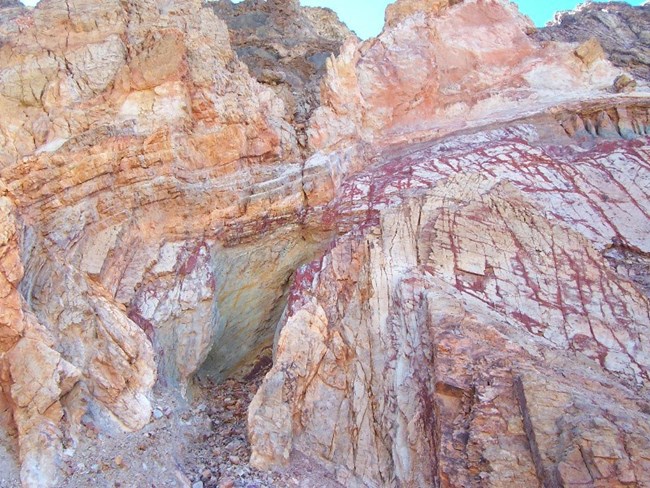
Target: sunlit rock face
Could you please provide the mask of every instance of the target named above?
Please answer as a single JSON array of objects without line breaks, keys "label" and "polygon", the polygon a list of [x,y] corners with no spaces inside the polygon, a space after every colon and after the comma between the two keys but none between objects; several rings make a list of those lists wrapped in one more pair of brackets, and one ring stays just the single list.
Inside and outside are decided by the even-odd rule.
[{"label": "sunlit rock face", "polygon": [[621,73],[604,60],[604,56],[578,57],[576,47],[554,43],[537,43],[528,34],[535,30],[530,20],[517,12],[515,4],[506,2],[399,1],[387,10],[387,25],[382,34],[359,45],[350,40],[342,49],[342,54],[333,62],[322,86],[323,105],[310,120],[310,144],[316,149],[336,147],[358,139],[374,144],[404,143],[418,138],[424,140],[482,125],[487,118],[498,124],[548,107],[584,101],[594,97],[602,97]]},{"label": "sunlit rock face", "polygon": [[648,140],[595,141],[590,149],[552,145],[539,139],[539,128],[527,124],[454,138],[396,155],[386,155],[379,165],[348,180],[335,207],[339,220],[352,225],[324,256],[299,271],[283,321],[275,364],[251,407],[249,428],[254,447],[253,462],[260,466],[287,463],[296,449],[328,464],[344,485],[471,486],[535,485],[541,479],[609,485],[648,482],[648,441],[649,306],[647,290],[610,265],[603,254],[616,245],[639,256],[648,255]]},{"label": "sunlit rock face", "polygon": [[341,172],[334,198],[324,212],[324,222],[335,222],[339,233],[326,254],[298,270],[280,326],[274,365],[249,409],[252,464],[263,468],[291,464],[300,454],[326,466],[343,486],[643,486],[650,481],[648,380],[650,372],[648,257],[650,250],[649,89],[642,81],[631,90],[616,90],[615,83],[624,73],[610,64],[599,42],[566,43],[538,42],[528,21],[506,2],[446,2],[398,1],[388,9],[386,27],[379,37],[358,45],[350,41],[330,64],[323,86],[323,105],[311,120],[310,143]]},{"label": "sunlit rock face", "polygon": [[[71,456],[90,423],[101,432],[137,432],[149,423],[155,395],[192,396],[195,381],[243,377],[260,355],[274,348],[274,364],[248,412],[253,465],[264,469],[309,459],[346,486],[461,486],[548,485],[643,486],[650,483],[648,377],[650,94],[647,83],[626,64],[608,61],[609,45],[589,39],[569,43],[540,40],[531,23],[506,1],[399,0],[388,8],[383,33],[362,43],[328,10],[303,8],[293,0],[200,3],[189,0],[76,1],[44,0],[33,10],[12,2],[0,2],[0,429],[17,438],[24,487],[62,486],[62,456]],[[625,17],[632,27],[642,14]]]},{"label": "sunlit rock face", "polygon": [[271,88],[285,104],[287,120],[295,127],[301,150],[306,150],[306,124],[312,113],[320,104],[320,83],[326,71],[326,62],[330,56],[339,54],[341,45],[349,38],[357,39],[355,35],[341,22],[333,11],[323,8],[301,6],[297,0],[279,0],[267,1],[247,0],[235,4],[228,0],[209,3],[218,16],[225,21],[230,32],[232,45],[239,58],[248,66],[252,75],[261,83]]},{"label": "sunlit rock face", "polygon": [[650,80],[650,5],[647,1],[642,6],[634,7],[624,2],[613,2],[604,4],[588,2],[581,5],[575,11],[563,12],[557,16],[550,25],[536,31],[533,35],[534,39],[583,43],[596,38],[607,54],[608,59],[615,65],[629,71],[630,74],[639,79]]},{"label": "sunlit rock face", "polygon": [[[228,27],[208,9],[193,1],[79,2],[44,0],[33,10],[3,3],[0,27],[0,179],[6,211],[2,227],[8,251],[0,256],[7,270],[7,293],[3,294],[3,410],[19,430],[24,485],[58,486],[57,460],[64,445],[75,446],[80,418],[89,411],[102,428],[136,430],[149,423],[151,390],[156,381],[181,392],[209,356],[205,374],[220,379],[238,369],[271,343],[292,273],[322,245],[321,230],[304,228],[306,197],[321,199],[314,184],[307,192],[303,184],[303,159],[283,101],[269,88],[257,83],[230,47]],[[41,384],[42,401],[27,389]]]}]

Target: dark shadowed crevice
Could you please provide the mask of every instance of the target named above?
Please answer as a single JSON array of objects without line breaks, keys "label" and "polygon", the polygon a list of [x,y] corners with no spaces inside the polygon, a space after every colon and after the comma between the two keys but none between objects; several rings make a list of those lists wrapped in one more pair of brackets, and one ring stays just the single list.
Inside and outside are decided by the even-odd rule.
[{"label": "dark shadowed crevice", "polygon": [[639,251],[623,245],[611,245],[603,254],[614,270],[620,275],[628,279],[638,286],[646,296],[650,297],[650,254]]},{"label": "dark shadowed crevice", "polygon": [[228,0],[207,3],[228,26],[232,45],[240,60],[247,65],[252,76],[259,82],[272,88],[285,104],[288,122],[294,126],[302,149],[306,147],[306,125],[313,111],[321,104],[320,93],[320,83],[326,71],[326,62],[329,57],[338,55],[341,46],[346,39],[355,35],[338,18],[332,10],[324,8],[302,7],[297,0],[271,0],[264,2],[248,0],[235,4]]}]

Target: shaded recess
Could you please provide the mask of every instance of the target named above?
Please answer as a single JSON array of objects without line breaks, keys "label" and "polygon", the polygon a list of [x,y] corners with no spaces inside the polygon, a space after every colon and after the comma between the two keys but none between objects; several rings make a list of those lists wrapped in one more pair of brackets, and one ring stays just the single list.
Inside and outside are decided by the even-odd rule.
[{"label": "shaded recess", "polygon": [[221,381],[229,377],[242,377],[250,375],[269,359],[276,327],[286,305],[290,287],[296,269],[322,254],[331,237],[325,233],[311,232],[299,226],[293,226],[265,236],[267,239],[231,248],[218,248],[213,250],[212,263],[215,281],[213,321],[214,333],[210,352],[197,372],[198,380]]}]

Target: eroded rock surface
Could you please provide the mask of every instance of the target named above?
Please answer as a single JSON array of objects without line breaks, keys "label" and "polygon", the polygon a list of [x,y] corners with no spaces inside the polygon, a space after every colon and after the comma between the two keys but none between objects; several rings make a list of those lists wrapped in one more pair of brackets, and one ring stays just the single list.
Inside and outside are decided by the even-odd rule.
[{"label": "eroded rock surface", "polygon": [[305,131],[307,122],[312,113],[320,104],[320,82],[324,75],[328,58],[338,55],[342,44],[347,38],[357,38],[338,18],[334,12],[326,8],[310,7],[301,7],[298,0],[278,0],[268,1],[248,0],[235,4],[228,0],[221,0],[210,4],[217,15],[227,23],[231,36],[231,43],[240,60],[246,63],[254,77],[261,83],[271,87],[284,102],[287,109],[287,118],[297,130],[301,147],[306,147]]},{"label": "eroded rock surface", "polygon": [[[288,476],[262,476],[264,483],[311,484],[316,477],[330,486],[462,486],[547,485],[644,486],[649,484],[648,307],[650,108],[648,85],[607,61],[608,46],[597,42],[562,43],[535,40],[532,25],[507,1],[397,0],[386,13],[386,27],[379,37],[360,43],[328,10],[302,8],[294,1],[201,4],[200,0],[43,1],[33,10],[10,1],[0,4],[0,422],[18,446],[23,486],[42,487],[111,482],[107,462],[120,471],[119,480],[186,486],[182,462],[204,451],[186,449],[188,442],[215,441],[207,430],[224,415],[217,438],[241,435],[245,402],[219,393],[225,407],[193,418],[186,404],[233,375],[234,391],[246,391],[246,378],[257,378],[275,340],[275,363],[251,405],[248,425],[253,466],[264,469],[288,464]],[[228,458],[227,476],[246,472],[234,485],[255,479],[245,460]],[[240,437],[230,453],[249,452]],[[151,466],[143,457],[162,442]],[[104,462],[79,468],[78,457]],[[222,480],[193,473],[217,486]]]},{"label": "eroded rock surface", "polygon": [[611,2],[607,3],[593,2],[586,2],[578,7],[575,11],[563,12],[557,15],[552,23],[534,33],[533,37],[539,40],[547,40],[584,43],[596,38],[613,64],[626,70],[635,76],[646,81],[650,80],[650,6],[647,2],[643,5],[636,7],[624,2]]},{"label": "eroded rock surface", "polygon": [[[613,210],[580,199],[581,191],[572,176],[591,167],[598,173],[617,158],[604,141],[586,154],[568,152],[552,160],[538,148],[514,149],[534,134],[528,129],[484,134],[480,143],[486,152],[457,153],[470,140],[433,146],[390,160],[347,186],[340,208],[358,223],[323,258],[300,270],[282,326],[275,366],[252,404],[250,423],[254,465],[266,466],[289,461],[293,449],[327,461],[347,486],[390,485],[500,486],[504,483],[536,484],[539,477],[608,485],[648,482],[647,433],[649,419],[645,408],[650,360],[647,338],[649,304],[646,293],[611,268],[599,250],[599,236],[587,240],[574,216],[598,211],[603,219]],[[620,144],[643,188],[650,176],[646,159]],[[641,246],[648,246],[647,231],[636,234],[636,225],[647,225],[648,219],[630,220],[631,228],[620,228],[619,239],[641,238]],[[560,212],[552,209],[554,190],[544,191],[543,185],[552,184],[573,207]],[[647,188],[635,196],[619,198],[617,204],[636,206],[640,195],[647,202]],[[637,144],[637,150],[647,151],[647,142]],[[563,170],[573,174],[561,183]]]},{"label": "eroded rock surface", "polygon": [[0,199],[0,292],[3,301],[0,316],[1,341],[0,346],[0,410],[4,423],[13,422],[20,439],[20,459],[22,463],[21,480],[28,485],[39,486],[60,481],[56,464],[62,452],[62,433],[59,424],[64,414],[62,402],[62,397],[70,392],[80,379],[80,371],[56,350],[57,342],[54,335],[39,323],[26,305],[17,288],[23,276],[24,270],[19,251],[19,228],[15,216],[15,209],[10,199],[4,194]]},{"label": "eroded rock surface", "polygon": [[503,123],[552,106],[580,102],[605,95],[621,72],[605,61],[604,56],[587,59],[576,54],[576,46],[553,43],[539,44],[527,35],[534,29],[529,19],[518,12],[514,3],[492,1],[484,2],[467,1],[463,2],[399,0],[387,12],[389,26],[380,35],[359,45],[350,40],[343,46],[341,55],[333,61],[323,82],[322,93],[323,104],[310,120],[310,143],[315,149],[326,150],[347,145],[359,139],[371,144],[406,143],[419,139],[425,140],[482,125],[489,119],[494,123]]},{"label": "eroded rock surface", "polygon": [[[324,256],[299,270],[282,320],[274,365],[248,411],[253,466],[291,465],[296,457],[306,455],[327,467],[344,486],[646,486],[650,481],[648,394],[650,305],[645,278],[649,231],[649,98],[644,88],[616,93],[614,82],[622,75],[608,64],[599,43],[539,44],[529,38],[530,25],[505,3],[400,1],[387,12],[387,26],[379,38],[360,45],[347,44],[325,78],[324,105],[312,119],[312,140],[344,175],[323,220],[336,223],[340,235]],[[456,83],[465,84],[462,102],[449,96]]]},{"label": "eroded rock surface", "polygon": [[[283,100],[253,79],[231,49],[226,25],[198,1],[79,2],[44,0],[34,9],[11,8],[0,24],[0,181],[12,204],[3,228],[12,252],[2,256],[11,293],[3,295],[3,323],[5,372],[2,377],[9,417],[17,424],[23,463],[23,483],[29,486],[58,486],[60,448],[74,449],[84,414],[102,429],[138,430],[150,421],[152,388],[156,379],[182,392],[216,344],[225,351],[208,370],[218,377],[237,369],[271,341],[291,274],[320,245],[319,230],[302,231],[302,210],[306,196],[296,135],[287,118]],[[283,227],[277,238],[262,242],[256,237]],[[42,402],[28,389],[44,384]],[[33,328],[44,335],[37,343],[27,335]],[[15,216],[20,218],[20,230],[11,230]],[[44,428],[49,429],[46,443],[38,438]],[[252,258],[262,263],[252,269]]]}]

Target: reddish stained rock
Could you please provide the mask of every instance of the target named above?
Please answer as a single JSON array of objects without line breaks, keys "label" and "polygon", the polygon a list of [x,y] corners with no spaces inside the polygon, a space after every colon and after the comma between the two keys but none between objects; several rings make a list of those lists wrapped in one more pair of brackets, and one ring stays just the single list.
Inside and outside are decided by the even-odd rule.
[{"label": "reddish stained rock", "polygon": [[[505,482],[535,485],[538,479],[572,479],[586,472],[581,459],[577,463],[574,450],[601,447],[617,454],[598,458],[603,467],[591,482],[626,483],[632,474],[646,480],[648,438],[634,432],[649,432],[650,423],[636,405],[647,393],[650,369],[648,334],[650,306],[646,295],[615,273],[588,240],[566,226],[547,219],[534,208],[529,195],[493,178],[469,173],[450,177],[429,189],[382,210],[379,224],[362,231],[351,230],[325,255],[314,278],[296,280],[279,339],[276,362],[250,407],[249,424],[255,466],[290,462],[293,449],[321,459],[346,486],[363,486],[368,483],[395,485],[499,486]],[[458,281],[464,269],[474,276],[485,274],[486,286],[479,291]],[[517,380],[522,400],[514,403]],[[439,388],[442,381],[456,386]]]},{"label": "reddish stained rock", "polygon": [[[106,2],[47,0],[32,10],[5,3],[0,8],[0,421],[18,432],[25,486],[60,486],[61,476],[70,476],[77,444],[101,450],[98,440],[110,432],[116,443],[149,422],[152,397],[161,394],[180,398],[196,385],[252,371],[258,354],[269,350],[278,324],[275,363],[251,407],[249,425],[254,465],[266,467],[285,462],[310,466],[345,485],[492,486],[588,482],[598,486],[649,484],[647,256],[650,252],[649,94],[643,80],[619,93],[611,88],[622,73],[603,58],[596,44],[539,42],[530,36],[532,25],[507,1],[398,0],[387,13],[387,25],[380,37],[359,44],[328,11],[300,9],[294,0],[203,6],[197,0]],[[277,52],[278,58],[262,66],[259,51],[246,58],[255,80],[232,46],[243,55],[248,47]],[[218,11],[235,27],[239,11],[246,15],[232,34],[214,12]],[[241,414],[246,404],[231,398],[225,410]],[[291,36],[309,37],[309,53]],[[64,445],[71,464],[59,472]],[[307,67],[302,55],[321,50]]]},{"label": "reddish stained rock", "polygon": [[[295,463],[299,453],[318,460],[346,486],[530,486],[580,482],[601,486],[648,483],[649,418],[642,408],[650,379],[650,302],[638,279],[630,282],[630,268],[613,269],[602,254],[617,244],[643,255],[650,250],[649,150],[647,134],[650,104],[645,93],[619,97],[607,95],[614,77],[590,94],[595,80],[581,78],[592,69],[600,76],[609,72],[603,60],[576,46],[528,44],[525,23],[500,2],[424,2],[398,1],[383,35],[358,47],[348,43],[332,64],[324,86],[325,104],[312,120],[312,144],[323,149],[335,170],[335,197],[325,208],[322,222],[335,224],[340,236],[323,257],[298,271],[280,327],[274,365],[251,405],[248,416],[253,466],[266,467]],[[481,23],[476,12],[489,6],[525,49],[517,50],[527,61],[498,56],[499,39],[487,29],[463,39],[483,39],[492,50],[478,66],[494,70],[511,63],[503,82],[491,77],[493,90],[483,98],[464,100],[465,110],[447,113],[445,53],[461,34],[435,37],[434,42],[413,43],[413,37]],[[421,68],[437,62],[433,85],[420,100],[408,91],[419,85],[411,77],[414,63]],[[566,90],[539,86],[562,72],[574,80]],[[571,49],[571,56],[550,63],[546,57],[554,50]],[[499,110],[481,114],[482,102],[494,96]],[[543,76],[527,62],[533,58],[550,70]],[[475,93],[486,87],[463,70]],[[523,80],[511,74],[518,64]],[[558,106],[548,110],[548,94]],[[399,60],[391,51],[408,54]],[[496,121],[502,115],[516,122]]]}]

